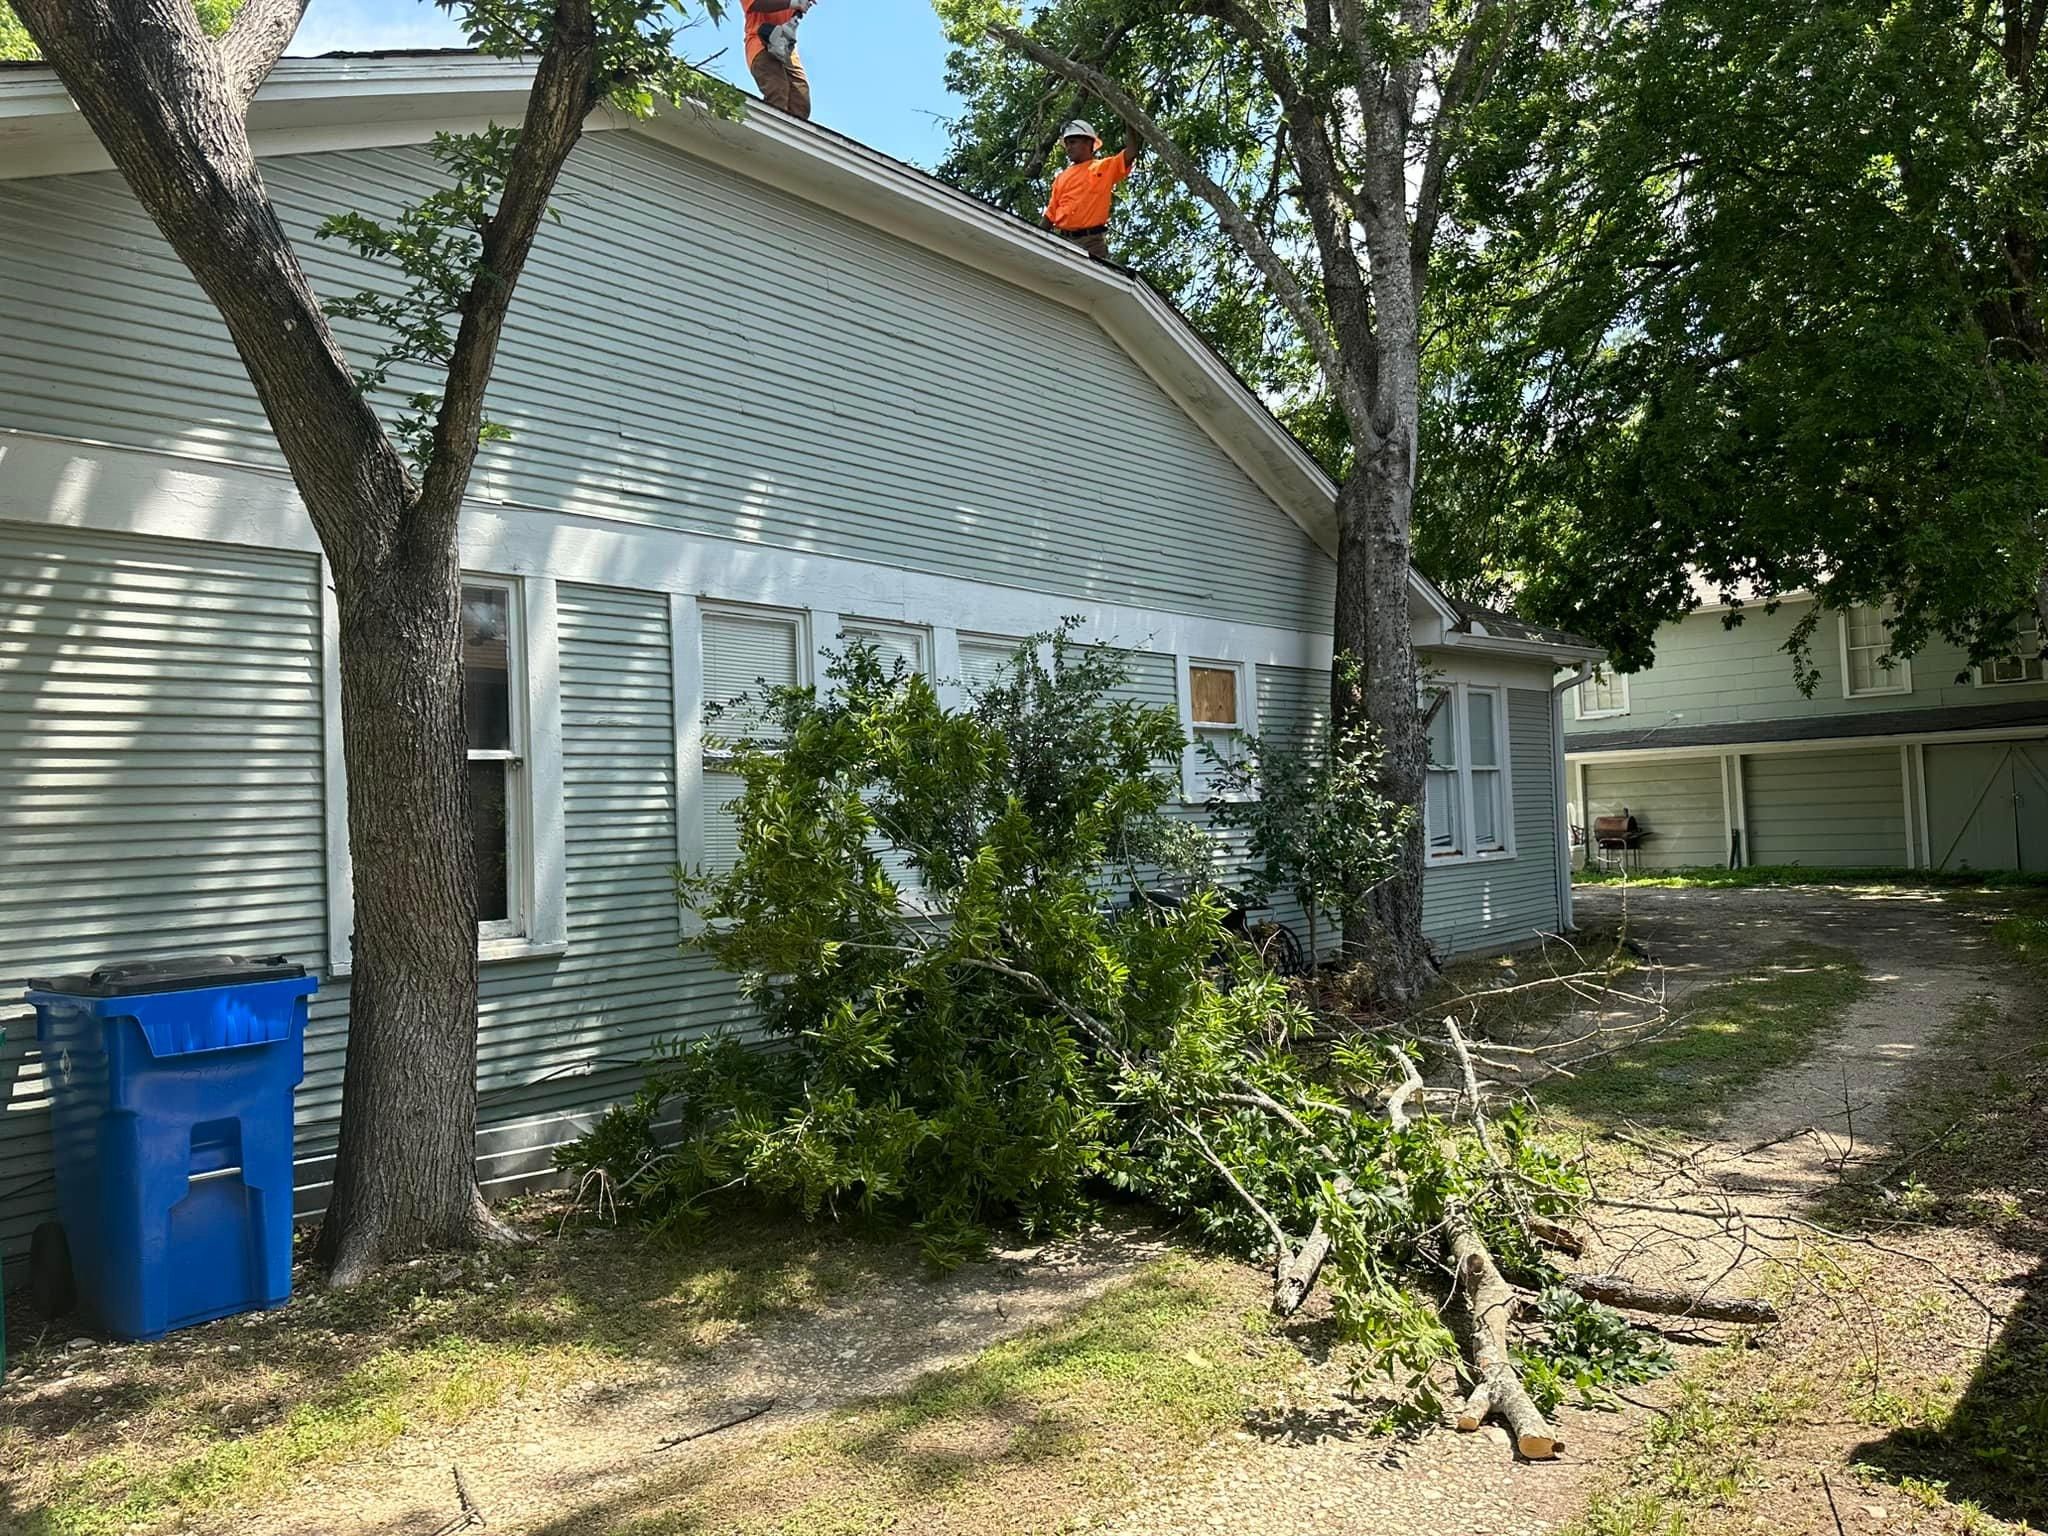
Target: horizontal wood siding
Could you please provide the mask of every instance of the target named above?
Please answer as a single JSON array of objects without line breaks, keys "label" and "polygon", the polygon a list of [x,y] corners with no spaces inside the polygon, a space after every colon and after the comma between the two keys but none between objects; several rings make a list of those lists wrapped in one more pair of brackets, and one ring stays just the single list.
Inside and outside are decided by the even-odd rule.
[{"label": "horizontal wood siding", "polygon": [[212,951],[271,952],[317,967],[325,953],[325,865],[318,565],[309,557],[0,525],[0,1015],[8,1029],[0,1067],[6,1090],[0,1130],[0,1252],[19,1253],[33,1224],[51,1213],[48,1115],[31,1014],[18,1005],[25,980],[119,959]]},{"label": "horizontal wood siding", "polygon": [[1509,689],[1507,716],[1516,852],[1514,859],[1439,866],[1427,870],[1424,891],[1425,934],[1447,952],[1503,947],[1560,931],[1556,818],[1561,796],[1555,781],[1555,757],[1551,731],[1551,699],[1547,689]]},{"label": "horizontal wood siding", "polygon": [[1748,824],[1748,862],[1755,864],[1795,864],[1822,867],[1867,867],[1905,864],[1907,857],[1904,793],[1899,749],[1816,753],[1759,753],[1744,758],[1744,784]]},{"label": "horizontal wood siding", "polygon": [[1640,867],[1663,869],[1725,864],[1728,856],[1728,834],[1719,757],[1661,762],[1605,765],[1594,761],[1585,767],[1588,828],[1593,817],[1632,812],[1650,835],[1640,851]]},{"label": "horizontal wood siding", "polygon": [[1838,613],[1823,612],[1811,642],[1811,658],[1820,678],[1811,696],[1800,693],[1791,657],[1786,650],[1797,624],[1811,612],[1810,600],[1785,603],[1775,614],[1749,608],[1739,626],[1725,627],[1722,613],[1698,613],[1658,630],[1653,667],[1629,678],[1629,714],[1580,722],[1567,707],[1567,735],[1833,716],[1845,717],[1926,707],[1965,707],[2048,699],[2048,683],[1978,687],[1964,651],[1936,637],[1910,664],[1911,693],[1844,698]]},{"label": "horizontal wood siding", "polygon": [[[487,407],[514,440],[485,448],[472,495],[1177,612],[1223,612],[1294,628],[1329,612],[1334,565],[1087,316],[628,132],[589,134],[569,163],[508,324]],[[112,172],[0,182],[0,426],[268,465],[280,459],[222,325]],[[330,297],[362,288],[375,275],[337,245],[311,236],[323,217],[354,208],[382,217],[446,179],[421,148],[391,148],[266,159],[263,174],[319,292]],[[1117,421],[1115,451],[1087,453],[1086,494],[1076,494],[1067,421],[1076,413]],[[344,341],[360,362],[376,348],[367,329],[343,327]],[[786,417],[801,426],[768,433],[762,423]],[[763,281],[798,264],[802,281]]]}]

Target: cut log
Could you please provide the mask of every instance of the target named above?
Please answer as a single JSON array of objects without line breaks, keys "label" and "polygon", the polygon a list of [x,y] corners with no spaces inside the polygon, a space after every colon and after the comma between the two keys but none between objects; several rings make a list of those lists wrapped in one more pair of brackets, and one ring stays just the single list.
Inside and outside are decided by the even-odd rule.
[{"label": "cut log", "polygon": [[1298,1311],[1313,1288],[1330,1251],[1331,1241],[1319,1220],[1299,1249],[1283,1252],[1276,1266],[1274,1295],[1271,1309],[1277,1317],[1286,1318]]},{"label": "cut log", "polygon": [[1483,1380],[1468,1396],[1458,1410],[1456,1418],[1457,1428],[1463,1432],[1473,1432],[1481,1428],[1491,1410],[1492,1398],[1490,1387]]},{"label": "cut log", "polygon": [[1457,1277],[1453,1303],[1463,1314],[1465,1343],[1479,1386],[1458,1414],[1460,1429],[1477,1429],[1485,1414],[1467,1424],[1468,1410],[1478,1406],[1505,1422],[1521,1455],[1530,1460],[1554,1459],[1565,1444],[1527,1395],[1514,1369],[1508,1347],[1508,1326],[1516,1295],[1499,1272],[1483,1242],[1468,1227],[1458,1227],[1452,1234],[1451,1253]]},{"label": "cut log", "polygon": [[1770,1302],[1758,1299],[1703,1296],[1690,1291],[1640,1286],[1617,1276],[1570,1276],[1562,1283],[1583,1298],[1620,1308],[1657,1315],[1743,1324],[1766,1324],[1780,1321],[1780,1310]]}]

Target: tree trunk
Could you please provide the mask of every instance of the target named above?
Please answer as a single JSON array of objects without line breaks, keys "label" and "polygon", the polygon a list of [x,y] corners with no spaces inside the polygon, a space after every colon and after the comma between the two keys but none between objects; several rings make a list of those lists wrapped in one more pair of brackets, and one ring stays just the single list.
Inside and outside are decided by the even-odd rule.
[{"label": "tree trunk", "polygon": [[1484,1244],[1468,1227],[1460,1226],[1453,1231],[1450,1249],[1456,1275],[1454,1305],[1477,1384],[1456,1417],[1460,1430],[1476,1430],[1489,1415],[1503,1419],[1519,1452],[1531,1461],[1556,1458],[1564,1443],[1526,1394],[1513,1367],[1508,1340],[1508,1323],[1515,1295],[1500,1274]]},{"label": "tree trunk", "polygon": [[1400,845],[1397,875],[1379,886],[1368,909],[1345,914],[1345,948],[1353,955],[1374,957],[1383,967],[1379,990],[1394,1002],[1415,998],[1427,985],[1431,970],[1422,924],[1425,835],[1423,817],[1426,753],[1417,700],[1418,676],[1409,619],[1409,527],[1411,500],[1409,438],[1398,433],[1358,461],[1338,492],[1340,538],[1335,646],[1339,655],[1357,658],[1362,672],[1354,689],[1340,676],[1333,677],[1333,711],[1340,729],[1363,718],[1376,729],[1381,743],[1381,789],[1394,802],[1415,808],[1415,815]]},{"label": "tree trunk", "polygon": [[342,1283],[382,1258],[500,1233],[475,1184],[477,938],[462,713],[457,525],[503,319],[557,177],[593,104],[599,40],[587,0],[562,0],[555,10],[499,205],[483,232],[483,260],[465,295],[425,491],[417,487],[362,391],[266,194],[243,115],[296,27],[303,0],[250,0],[218,47],[202,33],[190,0],[20,0],[17,11],[136,197],[223,317],[332,567],[341,622],[341,694],[355,895],[352,983],[340,1146],[320,1251]]},{"label": "tree trunk", "polygon": [[465,1246],[499,1229],[485,1209],[474,1175],[476,1112],[476,894],[471,863],[460,670],[460,567],[451,540],[402,548],[374,581],[338,576],[344,740],[349,779],[350,850],[355,870],[354,962],[340,1147],[319,1249],[337,1284],[348,1284],[382,1256],[427,1248]]}]

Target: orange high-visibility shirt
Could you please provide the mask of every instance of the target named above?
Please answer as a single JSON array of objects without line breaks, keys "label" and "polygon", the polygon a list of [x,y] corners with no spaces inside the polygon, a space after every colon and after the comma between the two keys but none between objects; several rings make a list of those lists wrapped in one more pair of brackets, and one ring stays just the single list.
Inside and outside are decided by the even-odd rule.
[{"label": "orange high-visibility shirt", "polygon": [[746,58],[749,63],[765,48],[760,29],[764,26],[772,28],[790,20],[794,14],[793,7],[774,0],[746,0],[743,18],[745,34]]},{"label": "orange high-visibility shirt", "polygon": [[1069,165],[1053,179],[1045,217],[1055,229],[1086,230],[1108,223],[1114,188],[1132,172],[1129,154],[1126,150],[1110,156],[1102,156]]}]

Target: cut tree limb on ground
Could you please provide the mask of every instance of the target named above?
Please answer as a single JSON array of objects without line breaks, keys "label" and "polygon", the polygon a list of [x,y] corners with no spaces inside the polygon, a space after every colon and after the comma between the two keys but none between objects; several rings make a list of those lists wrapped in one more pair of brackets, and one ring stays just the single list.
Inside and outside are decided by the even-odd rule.
[{"label": "cut tree limb on ground", "polygon": [[1451,1306],[1459,1314],[1471,1364],[1479,1380],[1457,1414],[1459,1430],[1474,1431],[1491,1415],[1505,1422],[1521,1455],[1530,1460],[1555,1459],[1565,1444],[1528,1396],[1514,1368],[1508,1346],[1508,1331],[1516,1294],[1501,1275],[1484,1243],[1468,1229],[1455,1230],[1449,1247],[1457,1276]]},{"label": "cut tree limb on ground", "polygon": [[1686,1290],[1639,1286],[1616,1275],[1569,1277],[1562,1282],[1564,1286],[1585,1299],[1633,1311],[1700,1320],[1748,1324],[1768,1324],[1780,1321],[1780,1310],[1772,1303],[1761,1299],[1709,1296]]}]

